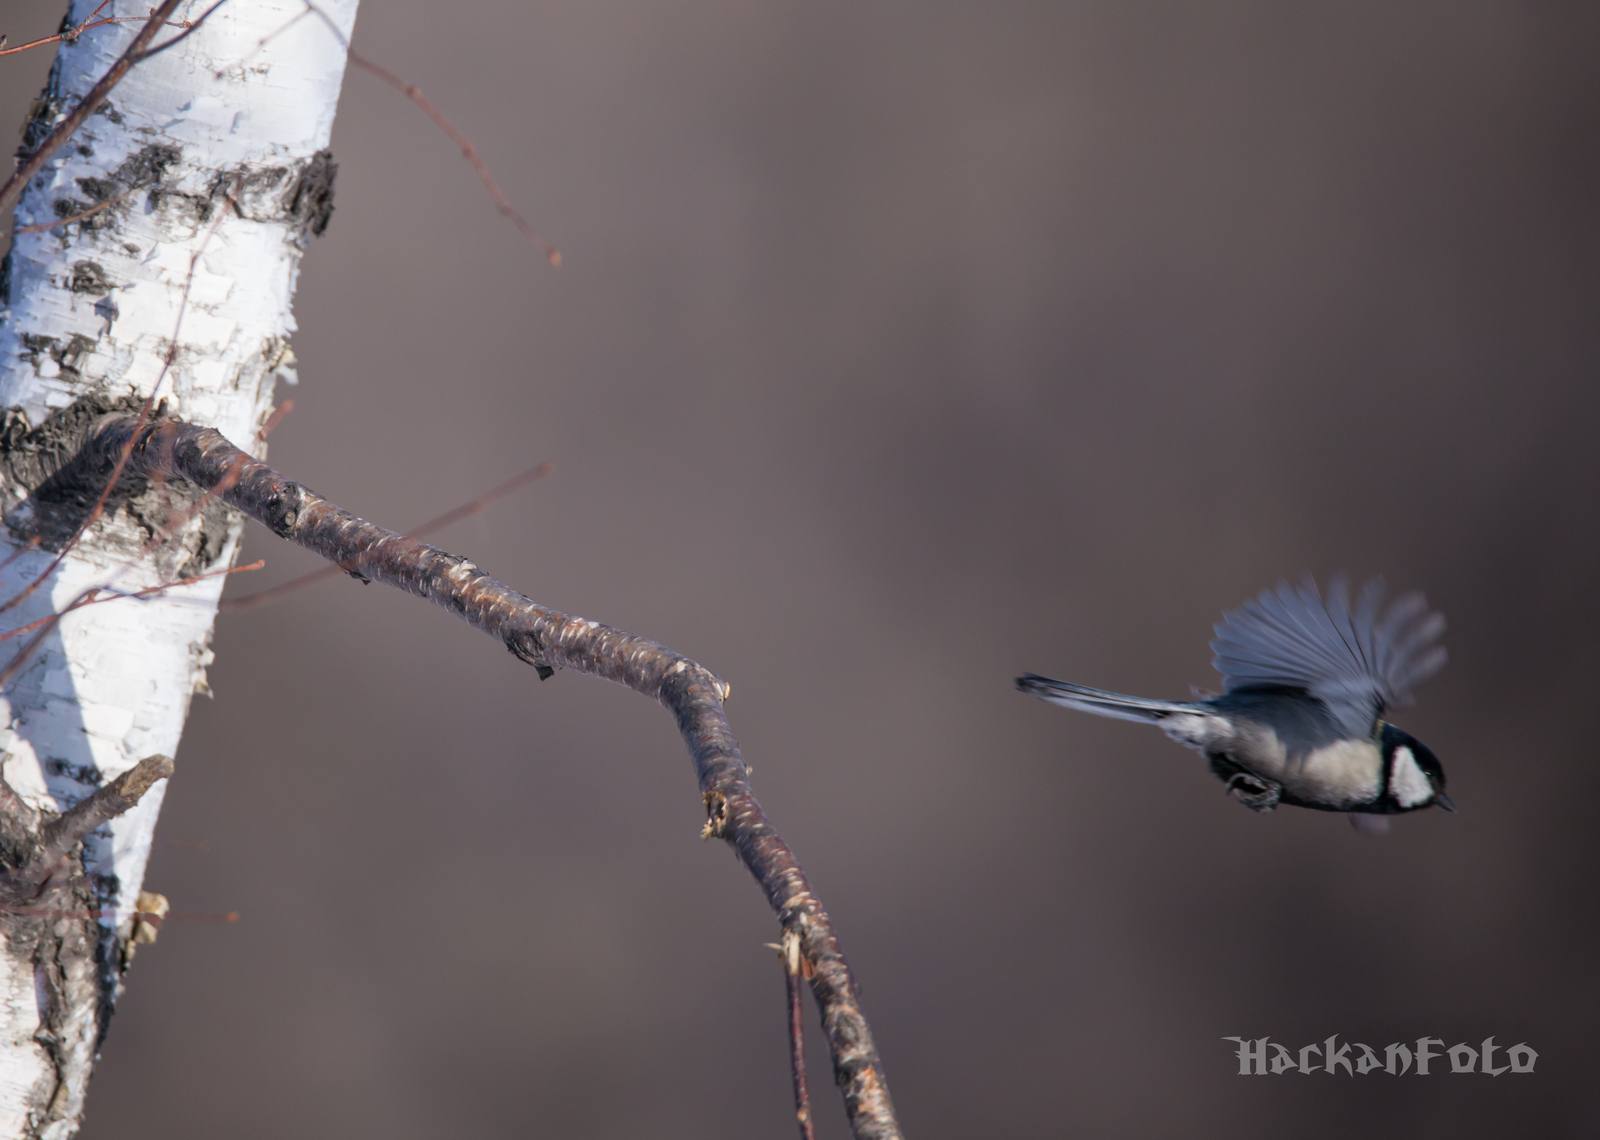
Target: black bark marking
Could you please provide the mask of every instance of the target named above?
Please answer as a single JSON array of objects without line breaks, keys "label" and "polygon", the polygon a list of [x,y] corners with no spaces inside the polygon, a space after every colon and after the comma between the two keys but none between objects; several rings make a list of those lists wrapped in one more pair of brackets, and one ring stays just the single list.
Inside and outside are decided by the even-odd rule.
[{"label": "black bark marking", "polygon": [[307,235],[320,237],[324,233],[334,209],[334,188],[338,167],[333,160],[331,149],[324,148],[312,156],[302,167],[289,203],[289,212],[298,225],[298,232],[302,245],[307,241]]},{"label": "black bark marking", "polygon": [[[113,398],[104,393],[89,393],[33,428],[18,408],[0,414],[0,506],[5,524],[18,543],[37,536],[43,549],[57,553],[78,529],[93,507],[115,461],[84,447],[97,422],[108,416],[136,414],[144,402],[136,396]],[[228,507],[214,500],[201,508],[195,520],[172,538],[156,558],[164,575],[182,580],[213,569],[225,547],[232,516]],[[155,489],[142,474],[127,472],[107,500],[105,519],[114,519],[120,510],[141,529],[140,544],[170,526],[174,517],[190,509],[200,496],[193,488],[175,484]],[[36,351],[47,352],[67,372],[79,354],[93,346],[84,338],[74,337],[63,347],[50,338],[40,338]]]},{"label": "black bark marking", "polygon": [[73,263],[68,283],[69,290],[76,294],[86,294],[102,296],[110,292],[112,285],[103,267],[91,260],[81,260]]}]

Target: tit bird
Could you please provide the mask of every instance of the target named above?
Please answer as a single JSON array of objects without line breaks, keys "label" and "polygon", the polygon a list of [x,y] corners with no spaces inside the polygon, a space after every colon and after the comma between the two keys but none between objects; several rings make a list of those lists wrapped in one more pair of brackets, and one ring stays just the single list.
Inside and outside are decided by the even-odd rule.
[{"label": "tit bird", "polygon": [[1443,667],[1447,653],[1437,642],[1445,627],[1443,616],[1429,611],[1421,593],[1410,593],[1383,607],[1385,587],[1381,577],[1366,582],[1352,608],[1347,580],[1335,577],[1324,600],[1309,577],[1296,589],[1285,582],[1230,612],[1214,628],[1214,668],[1224,676],[1224,695],[1184,703],[1131,697],[1030,674],[1017,678],[1018,688],[1056,704],[1109,717],[1154,724],[1174,740],[1203,753],[1228,792],[1255,811],[1270,811],[1280,803],[1348,814],[1357,831],[1387,831],[1385,816],[1436,806],[1454,812],[1437,757],[1414,737],[1382,719],[1385,710],[1410,703],[1410,689]]}]

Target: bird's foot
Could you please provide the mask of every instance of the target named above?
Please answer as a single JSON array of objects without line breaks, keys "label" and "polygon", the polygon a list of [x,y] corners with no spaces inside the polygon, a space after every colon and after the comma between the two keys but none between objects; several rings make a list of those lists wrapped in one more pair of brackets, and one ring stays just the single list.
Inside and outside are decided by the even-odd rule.
[{"label": "bird's foot", "polygon": [[1245,806],[1257,812],[1271,812],[1280,801],[1282,792],[1281,785],[1245,772],[1237,772],[1230,776],[1226,784],[1225,792],[1232,795]]}]

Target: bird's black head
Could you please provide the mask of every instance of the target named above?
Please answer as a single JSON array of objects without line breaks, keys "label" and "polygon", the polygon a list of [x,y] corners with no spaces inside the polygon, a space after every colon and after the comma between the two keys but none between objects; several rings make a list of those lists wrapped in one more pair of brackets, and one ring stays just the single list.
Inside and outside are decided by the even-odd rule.
[{"label": "bird's black head", "polygon": [[1391,812],[1405,812],[1436,805],[1453,812],[1453,804],[1444,793],[1445,777],[1437,757],[1416,738],[1388,723],[1384,723],[1381,738],[1385,782],[1383,800]]}]

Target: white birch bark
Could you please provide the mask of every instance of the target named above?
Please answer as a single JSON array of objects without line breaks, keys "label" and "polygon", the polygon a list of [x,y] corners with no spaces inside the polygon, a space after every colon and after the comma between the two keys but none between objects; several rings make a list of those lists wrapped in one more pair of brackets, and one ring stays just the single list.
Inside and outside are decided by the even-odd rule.
[{"label": "white birch bark", "polygon": [[[259,43],[305,10],[299,0],[230,0],[179,45],[138,65],[26,190],[15,215],[17,227],[50,222],[121,194],[117,202],[86,221],[17,237],[0,290],[0,408],[8,418],[0,435],[0,555],[38,533],[44,544],[2,571],[1,599],[46,569],[76,506],[55,504],[35,486],[94,413],[137,406],[158,384],[169,413],[216,428],[245,446],[271,409],[275,379],[293,380],[290,305],[304,242],[326,222],[332,170],[325,152],[345,63],[344,47],[320,19],[304,17],[263,46]],[[48,813],[60,811],[150,753],[175,754],[192,693],[204,691],[210,633],[223,579],[212,577],[148,601],[117,600],[69,615],[0,698],[0,748],[4,777],[24,800]],[[101,919],[0,914],[0,1137],[68,1137],[81,1119],[86,1084],[132,944],[134,916],[165,781],[84,845],[83,862],[93,887],[80,892]],[[117,505],[30,600],[0,615],[0,632],[33,622],[111,578],[169,513],[175,496],[157,486]],[[135,34],[137,23],[97,28],[61,50],[24,142],[28,148],[108,69]],[[212,505],[161,550],[116,581],[132,590],[223,568],[235,555],[240,525]],[[348,37],[357,0],[324,0],[321,7]],[[115,15],[142,19],[150,10],[145,0],[114,0]],[[84,20],[98,0],[73,0],[70,19]],[[164,378],[161,366],[176,329],[177,356]],[[192,19],[208,6],[198,1],[178,13]],[[25,638],[0,647],[2,665]],[[226,199],[239,186],[237,210]]]}]

